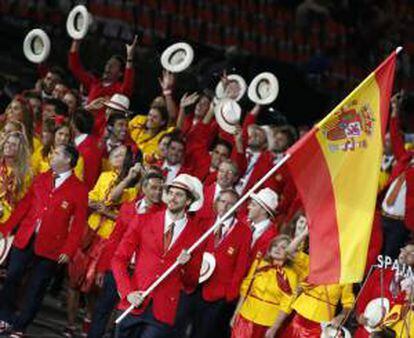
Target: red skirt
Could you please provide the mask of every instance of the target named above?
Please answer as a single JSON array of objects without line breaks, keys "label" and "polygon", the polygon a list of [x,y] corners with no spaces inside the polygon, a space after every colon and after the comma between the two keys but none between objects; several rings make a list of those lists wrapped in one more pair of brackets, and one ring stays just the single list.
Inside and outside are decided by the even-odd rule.
[{"label": "red skirt", "polygon": [[315,322],[307,319],[296,313],[290,325],[290,338],[320,338],[321,334],[321,328],[320,323]]},{"label": "red skirt", "polygon": [[246,319],[239,314],[236,318],[232,330],[231,338],[264,338],[267,331],[269,327],[256,324]]},{"label": "red skirt", "polygon": [[103,239],[99,236],[96,236],[87,250],[83,250],[79,248],[74,257],[72,262],[70,262],[69,267],[69,283],[72,288],[77,289],[85,293],[89,292],[95,284],[95,280],[97,271],[97,265],[100,258],[105,248],[107,243],[107,239]]}]

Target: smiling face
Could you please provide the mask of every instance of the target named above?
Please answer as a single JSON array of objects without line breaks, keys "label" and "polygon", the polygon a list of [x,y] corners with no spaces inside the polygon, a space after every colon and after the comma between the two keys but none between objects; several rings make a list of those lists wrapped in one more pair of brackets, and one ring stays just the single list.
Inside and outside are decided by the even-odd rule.
[{"label": "smiling face", "polygon": [[55,135],[54,142],[56,147],[57,146],[65,145],[69,144],[71,137],[71,135],[70,130],[68,126],[63,126],[56,130]]},{"label": "smiling face", "polygon": [[174,165],[182,163],[182,162],[184,158],[184,146],[181,142],[171,141],[168,146],[167,153],[167,163],[170,165]]},{"label": "smiling face", "polygon": [[15,121],[19,121],[22,122],[24,117],[23,107],[22,103],[17,100],[13,100],[11,103],[7,112],[7,120],[11,121],[11,120]]},{"label": "smiling face", "polygon": [[115,170],[120,171],[122,168],[125,158],[127,150],[128,149],[124,146],[119,146],[114,149],[111,152],[109,157],[109,161],[111,165]]},{"label": "smiling face", "polygon": [[161,113],[158,109],[154,108],[151,108],[148,114],[146,124],[146,128],[150,130],[157,130],[161,128],[166,122],[167,121],[164,121]]},{"label": "smiling face", "polygon": [[3,154],[4,158],[10,159],[14,159],[17,155],[19,150],[20,143],[20,139],[16,136],[8,136],[5,141],[3,147]]},{"label": "smiling face", "polygon": [[188,196],[185,190],[175,187],[169,187],[167,191],[166,200],[167,207],[170,212],[175,213],[173,214],[179,213],[186,209],[191,204],[191,200]]},{"label": "smiling face", "polygon": [[287,258],[287,252],[286,250],[289,244],[289,240],[282,240],[278,241],[274,241],[276,242],[269,248],[269,257],[274,260],[284,262]]},{"label": "smiling face", "polygon": [[233,186],[236,182],[238,177],[234,165],[228,162],[222,162],[219,167],[217,173],[217,183],[219,184],[222,189],[227,189],[233,187]]},{"label": "smiling face", "polygon": [[238,199],[236,194],[229,192],[222,192],[224,193],[220,193],[218,197],[214,203],[215,210],[217,214],[217,216],[221,217],[226,214],[237,201]]},{"label": "smiling face", "polygon": [[104,69],[104,70],[102,78],[104,81],[111,82],[115,82],[119,80],[122,76],[122,65],[120,61],[116,58],[115,57],[111,57],[106,63]]}]

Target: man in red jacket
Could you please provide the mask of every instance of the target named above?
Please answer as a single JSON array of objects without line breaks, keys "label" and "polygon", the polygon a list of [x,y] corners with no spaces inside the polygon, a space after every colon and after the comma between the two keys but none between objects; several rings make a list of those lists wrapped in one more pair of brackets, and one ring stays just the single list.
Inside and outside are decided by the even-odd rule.
[{"label": "man in red jacket", "polygon": [[155,213],[163,209],[163,205],[161,201],[164,178],[160,173],[150,172],[143,179],[141,184],[143,195],[138,197],[133,201],[124,203],[121,207],[119,214],[117,217],[115,228],[109,239],[106,247],[98,262],[97,268],[98,272],[97,277],[97,284],[103,288],[96,302],[90,329],[88,333],[88,338],[99,338],[103,336],[110,316],[119,299],[114,278],[110,268],[112,256],[126,231],[133,226],[140,226],[140,215],[150,214]]},{"label": "man in red jacket", "polygon": [[[173,334],[176,317],[185,317],[184,313],[177,314],[183,293],[193,292],[198,283],[202,254],[201,246],[190,256],[186,250],[201,236],[201,229],[196,218],[188,213],[199,210],[203,201],[202,183],[196,178],[186,174],[180,174],[167,186],[166,195],[167,210],[141,216],[140,226],[131,228],[125,235],[119,245],[112,262],[112,268],[121,300],[119,307],[123,311],[132,304],[137,307],[119,325],[120,337],[138,336],[148,338],[169,337]],[[141,294],[177,260],[182,266],[176,269],[144,300]],[[132,278],[128,272],[128,267],[134,252],[136,257],[136,266]]]},{"label": "man in red jacket", "polygon": [[[252,235],[250,229],[246,224],[241,222],[234,215],[224,221],[217,229],[214,233],[210,235],[206,241],[206,251],[210,253],[215,257],[216,265],[212,276],[202,284],[195,294],[196,310],[192,338],[207,338],[212,336],[212,325],[214,325],[214,337],[230,337],[229,322],[234,312],[239,293],[240,286],[246,272],[248,265],[250,250],[250,244]],[[226,213],[239,199],[239,195],[233,190],[224,190],[220,192],[215,204],[216,217],[211,219],[210,226]]]},{"label": "man in red jacket", "polygon": [[[73,255],[80,241],[86,221],[88,200],[86,187],[76,177],[73,173],[73,169],[76,165],[78,158],[78,153],[74,146],[58,146],[52,154],[51,163],[52,170],[38,176],[34,181],[26,196],[22,199],[9,219],[1,228],[2,235],[6,236],[12,232],[15,227],[19,225],[14,241],[6,280],[0,295],[0,332],[7,331],[12,324],[15,337],[23,336],[25,330],[32,321],[40,307],[49,282],[53,276],[59,264],[66,264]],[[13,306],[17,296],[17,287],[30,265],[32,268],[21,312],[16,316]]]}]

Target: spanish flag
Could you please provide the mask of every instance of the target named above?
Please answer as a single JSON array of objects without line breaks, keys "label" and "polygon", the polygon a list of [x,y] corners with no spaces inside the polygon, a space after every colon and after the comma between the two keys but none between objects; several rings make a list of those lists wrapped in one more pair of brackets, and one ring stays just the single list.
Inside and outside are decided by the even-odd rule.
[{"label": "spanish flag", "polygon": [[376,201],[381,159],[383,150],[383,140],[386,129],[389,112],[390,97],[393,86],[397,50],[392,54],[331,112],[288,151],[290,156],[287,163],[303,203],[307,216],[310,235],[310,269],[309,282],[316,284],[352,283],[361,281],[364,273]]}]

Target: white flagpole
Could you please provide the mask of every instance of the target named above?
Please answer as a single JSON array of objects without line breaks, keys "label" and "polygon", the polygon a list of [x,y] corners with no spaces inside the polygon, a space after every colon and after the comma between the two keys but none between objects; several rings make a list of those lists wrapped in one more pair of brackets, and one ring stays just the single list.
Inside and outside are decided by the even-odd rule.
[{"label": "white flagpole", "polygon": [[[231,208],[204,233],[187,251],[191,253],[225,220],[235,212],[237,208],[243,204],[250,196],[253,193],[267,180],[289,159],[291,155],[288,153],[284,155],[285,156],[253,186],[250,190],[237,201],[235,205]],[[176,260],[165,272],[146,289],[143,293],[143,299],[145,299],[165,278],[169,276],[174,269],[180,264]],[[127,309],[116,319],[115,324],[119,324],[134,308],[136,306],[132,305]]]}]

